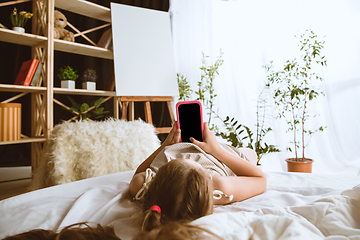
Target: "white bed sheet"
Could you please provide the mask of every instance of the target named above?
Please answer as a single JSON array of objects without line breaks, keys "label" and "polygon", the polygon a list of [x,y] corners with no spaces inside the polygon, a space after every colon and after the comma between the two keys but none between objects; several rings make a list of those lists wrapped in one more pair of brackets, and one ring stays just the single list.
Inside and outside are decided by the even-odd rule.
[{"label": "white bed sheet", "polygon": [[[282,173],[271,172],[267,173],[268,185],[266,192],[260,195],[244,201],[224,206],[216,206],[212,215],[197,220],[192,224],[199,224],[226,239],[264,239],[265,235],[267,239],[360,239],[360,185],[360,177],[351,176],[323,175],[300,173]],[[91,222],[114,226],[117,235],[123,240],[130,239],[139,231],[141,208],[139,204],[129,199],[128,186],[134,171],[128,171],[56,186],[20,195],[0,202],[0,238],[37,228],[56,230],[71,224],[81,222]]]}]

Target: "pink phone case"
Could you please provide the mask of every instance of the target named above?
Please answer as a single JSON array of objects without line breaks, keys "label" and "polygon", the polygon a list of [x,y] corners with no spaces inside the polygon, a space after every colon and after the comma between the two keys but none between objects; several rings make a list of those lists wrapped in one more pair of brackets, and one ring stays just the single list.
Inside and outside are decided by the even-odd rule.
[{"label": "pink phone case", "polygon": [[[204,129],[203,120],[202,105],[200,101],[198,100],[193,100],[191,101],[181,101],[176,104],[176,108],[177,122],[177,128],[180,129],[180,125],[179,114],[178,107],[181,105],[186,104],[190,104],[194,103],[199,104],[200,108],[200,115],[201,123],[201,127],[202,141],[203,139],[203,131]],[[182,142],[181,137],[180,138],[180,142]]]}]

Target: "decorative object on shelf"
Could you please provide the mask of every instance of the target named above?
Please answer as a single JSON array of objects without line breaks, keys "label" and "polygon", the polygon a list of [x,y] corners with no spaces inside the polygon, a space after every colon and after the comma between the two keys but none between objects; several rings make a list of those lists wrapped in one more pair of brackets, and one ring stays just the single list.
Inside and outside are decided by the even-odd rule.
[{"label": "decorative object on shelf", "polygon": [[0,103],[0,141],[13,141],[20,140],[21,138],[21,104],[19,103]]},{"label": "decorative object on shelf", "polygon": [[113,46],[112,41],[112,30],[111,28],[107,30],[102,34],[102,35],[99,41],[96,46],[112,50]]},{"label": "decorative object on shelf", "polygon": [[22,63],[22,65],[18,73],[17,77],[15,81],[15,85],[20,85],[29,86],[36,71],[39,63],[39,60],[35,59],[31,59]]},{"label": "decorative object on shelf", "polygon": [[25,11],[18,12],[16,8],[15,7],[11,15],[11,21],[13,26],[13,30],[20,33],[25,33],[25,29],[24,28],[25,24],[28,20],[32,18],[33,14]]},{"label": "decorative object on shelf", "polygon": [[75,119],[81,120],[85,120],[98,119],[104,116],[104,114],[108,113],[110,111],[104,111],[104,107],[100,107],[104,101],[104,98],[100,97],[100,98],[93,102],[91,107],[86,103],[80,104],[74,101],[71,97],[67,96],[70,101],[72,105],[68,110],[72,112],[75,116],[72,120],[77,120]]},{"label": "decorative object on shelf", "polygon": [[30,81],[30,86],[37,86],[38,81],[39,83],[41,73],[43,68],[43,62],[39,62],[33,77],[32,78],[31,83]]},{"label": "decorative object on shelf", "polygon": [[59,73],[58,76],[61,81],[61,87],[64,88],[75,89],[75,81],[79,76],[77,75],[77,71],[67,65],[67,66],[62,67],[59,69]]},{"label": "decorative object on shelf", "polygon": [[[302,54],[302,58],[299,62],[295,57],[293,60],[287,60],[282,69],[278,71],[274,71],[272,62],[264,67],[269,73],[267,77],[269,83],[274,90],[274,97],[275,103],[279,108],[278,118],[285,118],[288,125],[287,132],[293,132],[293,140],[291,143],[294,147],[293,149],[288,146],[287,150],[295,152],[295,157],[286,159],[288,166],[288,171],[303,172],[311,172],[313,159],[305,158],[305,149],[314,133],[322,131],[327,127],[321,126],[314,130],[308,128],[305,124],[310,117],[316,117],[309,110],[308,104],[324,93],[317,86],[323,79],[317,75],[314,69],[320,70],[322,68],[316,68],[315,63],[321,66],[327,66],[325,56],[320,53],[324,46],[324,41],[319,41],[316,34],[311,30],[306,30],[305,33],[300,35],[300,43],[299,47]],[[298,156],[298,148],[302,149],[302,157]],[[292,166],[293,163],[302,167],[299,169]],[[299,132],[301,141],[298,140]],[[309,137],[306,142],[305,136]],[[310,166],[305,169],[304,166]]]},{"label": "decorative object on shelf", "polygon": [[21,27],[13,27],[12,29],[16,32],[21,33],[25,33],[25,28]]},{"label": "decorative object on shelf", "polygon": [[97,77],[96,70],[88,68],[88,69],[85,70],[82,76],[82,82],[83,80],[82,87],[83,89],[92,90],[96,90],[96,83]]},{"label": "decorative object on shelf", "polygon": [[54,13],[54,39],[58,39],[67,41],[74,42],[75,41],[74,34],[71,32],[65,29],[65,28],[68,24],[67,19],[64,14],[57,10],[55,10]]}]

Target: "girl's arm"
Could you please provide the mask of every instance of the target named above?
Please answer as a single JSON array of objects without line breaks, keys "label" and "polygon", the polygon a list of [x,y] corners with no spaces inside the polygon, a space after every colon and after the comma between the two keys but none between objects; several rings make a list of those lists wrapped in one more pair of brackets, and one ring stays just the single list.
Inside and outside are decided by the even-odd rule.
[{"label": "girl's arm", "polygon": [[[223,149],[218,142],[214,134],[208,129],[207,122],[204,125],[204,141],[200,142],[194,139],[189,139],[195,144],[201,148],[206,152],[212,155],[217,159],[229,167],[237,176],[214,176],[213,181],[214,189],[222,191],[225,195],[233,195],[232,201],[224,197],[218,200],[214,200],[214,204],[224,204],[232,202],[241,201],[264,192],[266,188],[266,177],[262,171],[254,165],[246,160]],[[247,156],[250,158],[255,158],[255,163],[257,157],[255,152],[249,149],[249,154]]]},{"label": "girl's arm", "polygon": [[160,147],[148,157],[145,161],[140,164],[135,173],[135,174],[138,173],[143,172],[150,166],[152,162],[159,153],[167,146],[177,143],[179,143],[180,137],[180,129],[177,129],[177,126],[176,121],[175,121],[171,130],[166,139]]},{"label": "girl's arm", "polygon": [[177,125],[175,121],[172,128],[166,139],[160,147],[149,156],[146,160],[142,162],[136,170],[136,171],[130,183],[129,190],[130,188],[130,193],[132,197],[135,197],[136,193],[140,190],[142,186],[145,181],[146,174],[145,173],[146,170],[151,164],[155,158],[164,148],[164,147],[177,143],[179,143],[180,137],[180,131],[177,127]]}]

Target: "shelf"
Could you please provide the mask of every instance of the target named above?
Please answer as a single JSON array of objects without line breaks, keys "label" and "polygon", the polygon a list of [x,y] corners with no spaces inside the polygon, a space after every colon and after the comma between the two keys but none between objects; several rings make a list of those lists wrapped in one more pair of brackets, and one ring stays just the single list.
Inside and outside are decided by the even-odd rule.
[{"label": "shelf", "polygon": [[[54,42],[54,49],[59,51],[78,54],[92,57],[96,57],[106,59],[113,59],[113,53],[111,50],[99,47],[78,43],[55,39]],[[23,45],[33,47],[38,47],[44,45],[48,38],[32,34],[24,33],[19,33],[12,30],[0,28],[0,41]]]},{"label": "shelf", "polygon": [[46,92],[46,87],[41,87],[27,86],[8,84],[0,84],[0,92],[22,92],[37,93],[41,93],[45,94]]},{"label": "shelf", "polygon": [[22,138],[21,140],[11,141],[0,141],[0,145],[8,145],[15,144],[30,143],[41,142],[45,142],[47,139],[44,137],[35,137],[33,138]]},{"label": "shelf", "polygon": [[77,54],[93,57],[96,57],[106,59],[113,59],[113,53],[111,50],[99,47],[73,42],[66,41],[57,39],[54,39],[54,48],[55,50],[65,52]]},{"label": "shelf", "polygon": [[109,8],[90,2],[82,0],[56,0],[55,3],[55,7],[72,12],[92,18],[93,18],[106,22],[111,22],[111,12]]},{"label": "shelf", "polygon": [[78,95],[97,96],[116,96],[116,92],[114,91],[107,91],[101,90],[91,91],[83,89],[74,89],[58,88],[54,88],[54,94],[63,94]]},{"label": "shelf", "polygon": [[2,28],[0,28],[0,41],[28,46],[33,47],[44,45],[47,40],[47,38],[45,37],[27,33],[19,33],[13,30],[6,29]]}]

